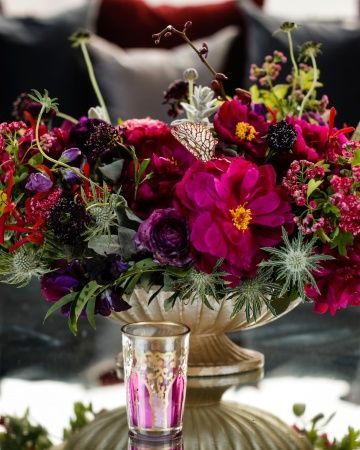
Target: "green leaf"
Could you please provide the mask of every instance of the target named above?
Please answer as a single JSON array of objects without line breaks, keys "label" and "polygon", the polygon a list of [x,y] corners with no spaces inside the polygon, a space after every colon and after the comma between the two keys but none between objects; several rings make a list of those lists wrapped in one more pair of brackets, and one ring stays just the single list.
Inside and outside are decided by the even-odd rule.
[{"label": "green leaf", "polygon": [[137,248],[134,241],[134,237],[136,233],[133,229],[127,228],[123,226],[118,226],[118,248],[119,246],[118,252],[123,260],[127,261],[133,258],[138,252]]},{"label": "green leaf", "polygon": [[138,175],[140,180],[143,174],[146,170],[150,163],[150,159],[143,159],[141,163],[139,168]]},{"label": "green leaf", "polygon": [[289,85],[287,84],[278,84],[273,87],[273,89],[274,93],[278,99],[284,99],[289,89]]},{"label": "green leaf", "polygon": [[351,164],[353,167],[358,166],[360,165],[360,149],[356,149],[355,152],[353,159],[351,160]]},{"label": "green leaf", "polygon": [[285,312],[288,308],[291,302],[291,301],[295,300],[298,296],[297,291],[296,293],[292,292],[288,295],[284,295],[283,297],[275,298],[275,299],[271,301],[271,306],[274,310],[277,316]]},{"label": "green leaf", "polygon": [[340,255],[342,256],[346,256],[347,254],[347,246],[352,245],[354,240],[354,238],[352,234],[348,232],[339,232],[334,238],[332,241],[332,248],[333,248],[337,247]]},{"label": "green leaf", "polygon": [[149,258],[147,258],[137,262],[134,266],[141,270],[145,270],[152,269],[156,267],[159,267],[158,263],[154,262],[153,259]]},{"label": "green leaf", "polygon": [[107,165],[100,167],[99,166],[99,170],[103,175],[104,176],[111,181],[116,184],[119,180],[122,172],[124,161],[123,159],[119,159]]},{"label": "green leaf", "polygon": [[89,300],[94,296],[96,292],[99,288],[99,286],[96,281],[90,281],[82,290],[79,295],[75,304],[75,310],[74,314],[75,316],[75,321],[77,322],[80,316],[82,311]]},{"label": "green leaf", "polygon": [[255,104],[256,103],[260,101],[260,95],[258,86],[255,84],[251,86],[249,90],[251,94],[252,100]]},{"label": "green leaf", "polygon": [[77,292],[71,292],[63,297],[51,306],[48,310],[44,318],[43,323],[48,319],[48,317],[65,305],[73,301],[79,293]]},{"label": "green leaf", "polygon": [[319,180],[311,179],[308,184],[307,191],[307,198],[309,198],[312,193],[323,183],[323,180]]},{"label": "green leaf", "polygon": [[300,417],[304,415],[306,409],[306,405],[301,403],[298,403],[293,405],[293,412],[295,416]]},{"label": "green leaf", "polygon": [[136,286],[140,279],[142,274],[141,273],[137,273],[127,281],[124,292],[125,294],[130,296],[133,292]]},{"label": "green leaf", "polygon": [[41,153],[37,153],[29,159],[28,164],[33,167],[37,167],[39,165],[43,163],[43,157]]},{"label": "green leaf", "polygon": [[178,296],[178,293],[174,293],[168,298],[164,301],[164,308],[166,312],[170,311],[174,306]]},{"label": "green leaf", "polygon": [[75,337],[77,334],[77,322],[75,318],[75,308],[76,302],[71,303],[71,307],[68,319],[68,325],[70,330]]},{"label": "green leaf", "polygon": [[95,310],[96,298],[94,295],[88,302],[86,306],[86,309],[87,319],[90,325],[93,329],[96,329],[96,324],[94,316]]},{"label": "green leaf", "polygon": [[92,238],[88,241],[88,248],[99,254],[104,256],[108,254],[115,254],[113,253],[119,254],[121,249],[119,242],[118,235],[103,235]]},{"label": "green leaf", "polygon": [[156,290],[150,297],[148,301],[148,305],[152,304],[151,303],[157,296],[163,288],[163,286],[160,286],[159,289]]}]

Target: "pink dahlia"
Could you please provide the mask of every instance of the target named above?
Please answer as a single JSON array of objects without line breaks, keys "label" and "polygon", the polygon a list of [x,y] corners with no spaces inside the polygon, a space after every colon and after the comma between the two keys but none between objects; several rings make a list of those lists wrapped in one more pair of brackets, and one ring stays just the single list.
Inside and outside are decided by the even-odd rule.
[{"label": "pink dahlia", "polygon": [[314,307],[315,311],[322,314],[328,312],[333,315],[340,309],[344,309],[349,306],[360,306],[360,240],[352,248],[348,249],[348,255],[345,257],[340,257],[333,251],[327,251],[337,258],[335,259],[323,262],[322,267],[315,277],[320,293],[312,288],[307,288],[307,295],[315,301]]},{"label": "pink dahlia", "polygon": [[205,163],[198,161],[187,171],[183,179],[176,187],[176,205],[186,217],[190,226],[190,241],[194,251],[198,268],[209,271],[220,258],[224,258],[226,270],[237,276],[253,273],[263,256],[262,247],[277,245],[281,240],[281,227],[285,226],[288,230],[292,229],[293,217],[287,196],[281,188],[276,185],[276,173],[271,165],[258,166],[240,157],[229,159],[215,160]]},{"label": "pink dahlia", "polygon": [[266,136],[268,129],[268,125],[263,115],[257,113],[251,109],[249,105],[245,104],[235,98],[233,100],[225,101],[216,114],[214,118],[214,126],[217,133],[221,139],[227,143],[237,145],[239,150],[243,152],[245,158],[253,160],[260,160],[264,158],[267,149]]},{"label": "pink dahlia", "polygon": [[135,196],[134,171],[134,162],[130,160],[124,168],[121,181],[123,189],[123,194],[128,201],[131,208],[142,218],[147,218],[155,209],[171,207],[175,184],[181,180],[185,172],[194,160],[193,156],[173,137],[168,126],[162,122],[148,118],[130,120],[123,123],[121,130],[125,143],[135,147],[136,154],[140,162],[146,158],[151,160],[143,176],[151,174],[150,178],[141,183]]}]

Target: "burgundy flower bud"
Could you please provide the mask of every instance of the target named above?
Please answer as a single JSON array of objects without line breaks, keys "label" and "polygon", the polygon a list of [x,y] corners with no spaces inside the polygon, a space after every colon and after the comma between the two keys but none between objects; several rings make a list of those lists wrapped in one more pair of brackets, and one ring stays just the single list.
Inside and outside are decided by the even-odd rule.
[{"label": "burgundy flower bud", "polygon": [[215,79],[219,81],[224,81],[228,80],[228,78],[225,74],[221,73],[217,73]]},{"label": "burgundy flower bud", "polygon": [[170,32],[166,32],[164,36],[166,38],[173,36],[172,35],[172,33]]},{"label": "burgundy flower bud", "polygon": [[201,49],[199,50],[200,54],[204,56],[204,58],[207,58],[209,49],[208,50],[208,46],[206,42],[205,41],[202,45]]},{"label": "burgundy flower bud", "polygon": [[80,149],[75,147],[76,148],[71,148],[67,149],[62,153],[60,158],[59,161],[66,163],[72,162],[73,161],[77,159],[81,154],[81,153]]},{"label": "burgundy flower bud", "polygon": [[43,173],[37,172],[39,173],[33,173],[29,175],[28,180],[25,186],[26,189],[33,192],[45,192],[49,190],[53,185],[53,183],[49,176]]},{"label": "burgundy flower bud", "polygon": [[159,209],[153,211],[149,218],[142,222],[135,237],[135,242],[139,249],[147,250],[153,253],[153,258],[161,264],[167,264],[180,267],[188,264],[191,260],[189,252],[189,234],[186,222],[182,216],[173,208]]},{"label": "burgundy flower bud", "polygon": [[188,21],[184,24],[184,28],[183,30],[184,32],[188,30],[192,25],[192,21]]},{"label": "burgundy flower bud", "polygon": [[250,92],[240,88],[238,88],[234,90],[237,97],[242,103],[246,104],[250,104],[252,99],[251,97],[251,93]]},{"label": "burgundy flower bud", "polygon": [[211,85],[211,87],[216,94],[218,94],[219,93],[221,88],[220,84],[218,80],[212,80]]}]

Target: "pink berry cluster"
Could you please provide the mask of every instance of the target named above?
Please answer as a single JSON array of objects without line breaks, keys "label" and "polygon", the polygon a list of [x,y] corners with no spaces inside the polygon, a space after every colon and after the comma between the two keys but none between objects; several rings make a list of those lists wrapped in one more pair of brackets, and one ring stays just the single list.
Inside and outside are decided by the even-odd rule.
[{"label": "pink berry cluster", "polygon": [[282,68],[282,64],[286,63],[287,59],[285,55],[281,52],[277,50],[273,52],[273,55],[267,55],[261,67],[253,63],[250,67],[250,80],[254,81],[258,81],[260,85],[265,87],[270,85],[269,81],[275,81],[281,73]]}]

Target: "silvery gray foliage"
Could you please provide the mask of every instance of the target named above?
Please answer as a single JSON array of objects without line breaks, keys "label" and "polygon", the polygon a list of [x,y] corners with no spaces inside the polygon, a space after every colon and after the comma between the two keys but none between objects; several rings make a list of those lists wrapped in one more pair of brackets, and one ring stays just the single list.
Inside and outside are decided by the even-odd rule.
[{"label": "silvery gray foliage", "polygon": [[209,124],[209,117],[213,115],[217,110],[220,106],[216,98],[214,98],[214,93],[212,89],[206,86],[196,86],[194,89],[194,93],[192,97],[192,104],[190,103],[181,102],[181,107],[185,110],[187,117],[186,119],[183,119],[173,122],[173,124],[179,123],[185,121],[198,122],[206,124]]},{"label": "silvery gray foliage", "polygon": [[106,114],[104,110],[101,106],[97,106],[95,107],[91,107],[88,111],[88,118],[91,119],[100,119],[106,122],[108,122]]}]

